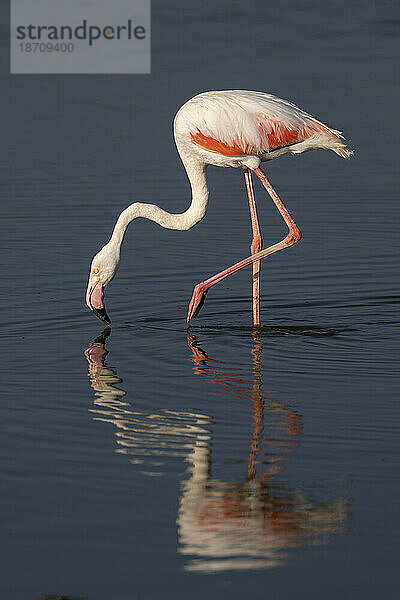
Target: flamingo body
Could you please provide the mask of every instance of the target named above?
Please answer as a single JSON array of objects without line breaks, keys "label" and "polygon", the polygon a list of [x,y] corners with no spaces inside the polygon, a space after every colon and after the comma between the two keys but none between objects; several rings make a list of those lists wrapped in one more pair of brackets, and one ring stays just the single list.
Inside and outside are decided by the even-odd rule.
[{"label": "flamingo body", "polygon": [[[346,159],[353,153],[346,145],[341,132],[329,127],[291,103],[263,92],[237,90],[205,92],[193,97],[180,108],[174,119],[174,134],[177,148],[191,184],[192,196],[191,204],[185,212],[177,214],[168,213],[156,205],[135,202],[120,213],[109,241],[92,260],[86,296],[88,307],[106,323],[110,322],[104,307],[104,288],[113,278],[119,266],[121,246],[129,223],[140,217],[149,219],[168,229],[187,230],[197,224],[205,215],[208,207],[209,193],[206,171],[208,165],[243,168],[248,196],[253,235],[251,255],[195,286],[189,308],[187,320],[197,316],[209,288],[243,267],[253,264],[253,310],[254,324],[259,326],[259,281],[260,259],[296,243],[301,237],[300,231],[260,167],[261,162],[268,161],[287,153],[296,154],[315,149],[331,150]],[[263,250],[251,177],[253,171],[259,178],[278,209],[289,229],[289,233],[284,240]]]},{"label": "flamingo body", "polygon": [[343,157],[348,157],[350,152],[343,142],[341,132],[331,128],[319,121],[290,102],[262,92],[234,90],[206,92],[198,95],[186,102],[177,113],[174,124],[174,131],[179,151],[191,149],[209,165],[253,168],[262,162],[267,161],[287,153],[296,154],[314,149],[332,150]]}]

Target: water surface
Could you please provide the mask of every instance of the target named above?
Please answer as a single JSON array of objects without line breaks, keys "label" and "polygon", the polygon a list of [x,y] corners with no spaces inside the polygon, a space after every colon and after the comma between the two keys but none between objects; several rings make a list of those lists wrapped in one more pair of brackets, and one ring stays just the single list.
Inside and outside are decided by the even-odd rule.
[{"label": "water surface", "polygon": [[[153,3],[153,73],[149,76],[8,76],[7,33],[2,38],[1,110],[4,118],[1,170],[2,208],[2,309],[1,496],[1,597],[13,600],[59,595],[90,600],[178,598],[338,598],[397,598],[399,465],[398,350],[398,234],[395,114],[398,81],[394,78],[398,19],[392,3],[271,3]],[[187,331],[184,317],[194,284],[249,254],[251,228],[241,170],[209,168],[211,200],[206,218],[190,232],[167,231],[143,220],[131,226],[125,240],[120,271],[106,292],[112,329],[107,331],[83,304],[89,261],[106,240],[118,213],[133,201],[154,202],[173,213],[185,210],[189,201],[189,187],[170,134],[173,115],[185,100],[204,89],[262,89],[292,100],[325,122],[344,131],[357,153],[349,162],[325,151],[283,158],[268,165],[267,173],[304,233],[301,243],[262,262],[262,328],[251,327],[250,270],[243,270],[210,291],[200,315]],[[264,243],[272,243],[285,236],[285,226],[262,188],[254,184]]]}]

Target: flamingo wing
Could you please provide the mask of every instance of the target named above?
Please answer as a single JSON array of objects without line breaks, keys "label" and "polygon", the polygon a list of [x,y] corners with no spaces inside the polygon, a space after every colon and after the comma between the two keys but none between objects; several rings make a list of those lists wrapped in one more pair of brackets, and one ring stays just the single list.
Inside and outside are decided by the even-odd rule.
[{"label": "flamingo wing", "polygon": [[206,92],[198,95],[187,102],[178,114],[193,143],[208,151],[228,156],[253,155],[262,155],[278,149],[291,146],[315,137],[329,138],[329,143],[340,141],[341,132],[330,128],[289,102],[265,93],[260,92],[233,90],[234,91]]}]

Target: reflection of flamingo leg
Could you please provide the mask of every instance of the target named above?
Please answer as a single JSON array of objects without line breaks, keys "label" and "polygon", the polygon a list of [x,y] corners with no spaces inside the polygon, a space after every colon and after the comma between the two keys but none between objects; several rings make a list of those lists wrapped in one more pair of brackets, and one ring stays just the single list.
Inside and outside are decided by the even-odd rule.
[{"label": "reflection of flamingo leg", "polygon": [[283,240],[244,259],[211,277],[195,286],[189,306],[187,321],[196,316],[199,312],[204,302],[205,297],[209,288],[241,269],[252,264],[269,255],[295,244],[301,237],[301,232],[277,194],[269,182],[261,168],[259,167],[254,169],[255,173],[265,187],[288,227],[290,231]]},{"label": "reflection of flamingo leg", "polygon": [[[192,355],[189,360],[199,367],[207,365],[207,361],[208,357],[205,352],[198,347],[196,338],[189,333],[188,332],[187,340],[188,344],[192,351]],[[201,374],[201,369],[195,369],[195,374]]]},{"label": "reflection of flamingo leg", "polygon": [[[257,479],[264,484],[268,484],[283,468],[288,458],[287,454],[292,452],[299,442],[299,437],[302,431],[302,419],[298,413],[282,402],[266,402],[262,390],[262,364],[261,359],[263,344],[260,338],[260,331],[255,328],[252,332],[254,344],[252,351],[253,359],[253,378],[251,391],[242,385],[249,383],[226,372],[224,363],[209,358],[205,352],[197,346],[197,339],[189,333],[188,338],[188,344],[192,351],[189,360],[194,363],[193,371],[207,380],[224,386],[235,387],[235,383],[240,384],[239,395],[244,397],[251,393],[252,407],[252,432],[250,440],[250,449],[247,461],[247,482],[256,481],[256,470],[257,462],[262,457],[261,464],[268,466],[268,471],[258,474]],[[282,451],[277,454],[277,449],[275,436],[263,438],[264,424],[264,414],[266,406],[268,416],[279,413],[283,416],[280,426],[281,432],[285,432],[285,439],[281,441],[283,445]],[[267,447],[262,451],[261,446]],[[233,389],[233,393],[238,393]]]},{"label": "reflection of flamingo leg", "polygon": [[[250,169],[245,168],[244,173],[247,191],[248,195],[251,220],[253,233],[253,238],[251,246],[251,254],[254,255],[262,249],[262,239],[260,231],[253,189],[251,173]],[[253,313],[253,324],[256,326],[260,325],[260,260],[253,263],[253,287],[252,291]]]},{"label": "reflection of flamingo leg", "polygon": [[253,332],[254,348],[252,349],[253,361],[253,373],[254,377],[251,397],[253,402],[253,433],[251,439],[251,450],[248,459],[248,470],[247,479],[250,481],[254,480],[256,475],[256,459],[260,444],[262,441],[263,423],[264,401],[261,390],[262,386],[262,372],[261,357],[263,345],[255,331]]}]

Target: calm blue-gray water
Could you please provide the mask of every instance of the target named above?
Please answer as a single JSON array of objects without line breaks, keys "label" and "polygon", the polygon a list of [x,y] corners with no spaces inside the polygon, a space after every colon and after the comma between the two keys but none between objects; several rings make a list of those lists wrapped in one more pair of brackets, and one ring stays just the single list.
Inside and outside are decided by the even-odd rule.
[{"label": "calm blue-gray water", "polygon": [[[9,76],[8,14],[3,5],[1,25],[1,248],[2,266],[0,515],[1,555],[0,597],[9,600],[31,600],[61,596],[77,600],[234,599],[394,599],[398,597],[399,481],[399,324],[398,101],[397,44],[400,16],[393,2],[257,2],[152,0],[152,75]],[[322,151],[281,158],[264,166],[267,174],[302,230],[304,239],[297,245],[262,262],[261,329],[251,327],[251,270],[245,269],[213,288],[189,332],[184,321],[194,284],[248,255],[252,235],[242,170],[209,168],[211,198],[207,217],[190,232],[169,231],[142,219],[131,225],[124,242],[120,271],[105,293],[112,328],[107,331],[83,303],[90,259],[107,240],[119,211],[134,201],[153,202],[174,213],[187,209],[191,190],[174,145],[171,123],[176,110],[194,94],[211,89],[256,89],[289,99],[329,125],[343,131],[356,154],[348,161]],[[255,182],[256,197],[265,246],[283,238],[287,230],[266,192]]]}]

